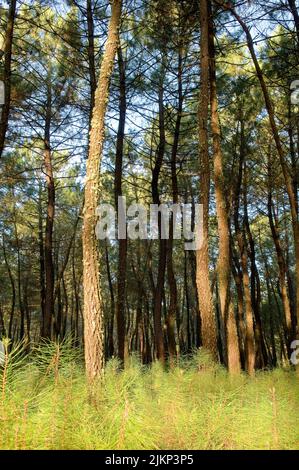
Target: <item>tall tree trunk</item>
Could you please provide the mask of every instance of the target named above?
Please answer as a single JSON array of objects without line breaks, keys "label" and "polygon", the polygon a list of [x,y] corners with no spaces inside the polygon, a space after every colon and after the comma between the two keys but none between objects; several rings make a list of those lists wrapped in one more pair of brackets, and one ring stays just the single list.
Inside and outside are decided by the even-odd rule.
[{"label": "tall tree trunk", "polygon": [[63,276],[62,280],[62,284],[64,297],[64,311],[62,323],[62,338],[65,338],[66,336],[66,332],[68,317],[68,310],[69,306],[68,295],[66,284],[64,276]]},{"label": "tall tree trunk", "polygon": [[188,269],[187,265],[188,261],[186,250],[184,256],[184,285],[183,292],[186,298],[186,307],[187,337],[187,351],[189,354],[192,350],[193,343],[192,345],[191,326],[192,324],[192,332],[193,330],[193,319],[191,319],[190,310],[190,301],[188,283]]},{"label": "tall tree trunk", "polygon": [[[165,358],[164,337],[163,332],[161,315],[162,313],[162,303],[164,287],[166,264],[167,248],[167,241],[162,238],[162,219],[160,211],[158,215],[159,235],[159,251],[158,272],[154,295],[154,322],[155,344],[157,359],[164,364]],[[160,204],[160,198],[158,184],[165,151],[165,138],[164,115],[164,106],[163,99],[164,95],[163,84],[163,78],[159,88],[159,142],[155,164],[152,173],[152,179],[151,186],[153,203],[159,206]],[[164,66],[163,68],[162,74],[164,74]]]},{"label": "tall tree trunk", "polygon": [[[201,317],[199,308],[199,304],[197,284],[197,273],[196,252],[189,250],[188,255],[189,263],[191,270],[192,283],[194,292],[193,311],[195,334],[195,345],[197,348],[201,346],[202,343],[201,338],[202,329],[201,324]],[[191,183],[189,186],[191,195],[191,229],[194,233],[195,225],[195,204],[193,192]],[[186,196],[185,201],[187,204],[188,200]]]},{"label": "tall tree trunk", "polygon": [[[116,146],[115,175],[114,179],[115,207],[117,208],[118,220],[121,221],[122,225],[126,224],[125,219],[125,214],[123,205],[119,203],[119,199],[122,195],[123,152],[124,148],[126,111],[127,107],[126,98],[126,87],[125,64],[121,47],[119,45],[118,52],[119,90],[119,119]],[[117,323],[118,353],[119,358],[123,363],[125,356],[125,334],[126,330],[125,311],[126,270],[127,250],[127,242],[126,233],[122,234],[119,233],[118,250],[118,264],[117,287],[116,317]]]},{"label": "tall tree trunk", "polygon": [[15,243],[17,251],[17,287],[18,301],[20,317],[20,329],[19,338],[21,342],[24,338],[25,332],[25,314],[23,302],[22,289],[22,283],[21,260],[21,256],[20,243],[17,225],[16,212],[16,207],[14,207],[14,223],[15,239]]},{"label": "tall tree trunk", "polygon": [[[170,301],[166,320],[168,341],[170,363],[173,364],[174,359],[176,356],[176,350],[175,327],[178,306],[177,295],[177,285],[174,271],[173,260],[173,212],[170,219],[170,227],[167,251],[167,274],[170,293]],[[182,53],[180,49],[178,56],[178,106],[175,125],[174,137],[171,154],[171,170],[172,192],[172,201],[174,205],[178,203],[177,160],[177,154],[179,145],[179,141],[183,104],[182,73]]]},{"label": "tall tree trunk", "polygon": [[107,40],[101,66],[95,97],[95,101],[91,123],[88,158],[86,168],[85,199],[82,240],[83,244],[83,280],[84,302],[84,330],[85,360],[87,377],[91,381],[102,373],[104,365],[104,323],[100,288],[99,257],[95,229],[97,221],[96,214],[96,209],[99,202],[100,190],[100,182],[99,173],[104,141],[105,117],[109,93],[109,85],[119,41],[119,30],[122,4],[122,0],[113,0]]},{"label": "tall tree trunk", "polygon": [[74,244],[72,252],[72,277],[73,299],[72,303],[71,324],[71,329],[72,339],[74,342],[74,344],[78,344],[79,340],[79,338],[77,334],[77,321],[79,317],[79,280],[77,280],[76,266],[75,265],[76,258],[75,253],[76,255],[76,249],[75,244]]},{"label": "tall tree trunk", "polygon": [[51,73],[48,78],[47,91],[46,117],[44,135],[44,165],[46,178],[47,194],[47,210],[45,234],[45,246],[44,250],[45,256],[45,281],[46,285],[45,290],[45,312],[42,333],[42,337],[50,339],[52,331],[52,322],[54,306],[54,273],[53,250],[53,234],[55,211],[55,191],[52,156],[51,143],[50,137],[52,113]]},{"label": "tall tree trunk", "polygon": [[4,99],[5,101],[2,110],[0,126],[0,159],[3,152],[9,117],[11,102],[11,71],[12,53],[13,37],[16,14],[16,0],[10,0],[9,5],[8,17],[3,49],[4,53],[4,69],[3,73],[4,89]]},{"label": "tall tree trunk", "polygon": [[42,186],[40,182],[39,185],[38,208],[38,229],[39,251],[39,279],[40,295],[41,317],[41,325],[43,325],[45,316],[45,267],[44,248],[43,225],[43,221],[42,198]]},{"label": "tall tree trunk", "polygon": [[243,169],[243,165],[245,157],[244,138],[245,140],[244,129],[244,121],[242,117],[241,119],[239,167],[235,197],[234,220],[236,235],[240,255],[242,270],[242,281],[244,293],[245,305],[245,366],[249,375],[254,375],[255,359],[254,328],[253,325],[253,310],[251,301],[249,272],[248,268],[247,243],[245,231],[244,227],[241,229],[239,221],[239,211]]},{"label": "tall tree trunk", "polygon": [[217,265],[217,269],[219,288],[219,296],[221,317],[224,322],[226,329],[227,351],[228,368],[230,372],[234,374],[240,372],[240,356],[236,324],[230,290],[231,276],[230,241],[230,233],[229,229],[227,205],[225,194],[223,167],[223,159],[221,145],[220,125],[219,121],[216,82],[215,54],[214,43],[214,31],[212,19],[210,15],[209,24],[209,46],[210,68],[210,93],[211,115],[211,126],[213,145],[214,167],[214,176],[217,218],[219,239],[219,252]]},{"label": "tall tree trunk", "polygon": [[203,347],[210,351],[215,359],[217,356],[217,348],[216,325],[209,274],[209,253],[208,249],[209,237],[209,208],[210,186],[210,164],[208,142],[208,119],[209,97],[209,56],[208,39],[209,35],[208,20],[208,9],[207,0],[200,0],[200,26],[201,30],[200,49],[200,66],[201,80],[198,113],[199,139],[199,157],[200,179],[200,200],[203,207],[203,235],[202,246],[197,250],[196,257],[196,282],[197,286],[199,307],[201,318],[201,334]]}]

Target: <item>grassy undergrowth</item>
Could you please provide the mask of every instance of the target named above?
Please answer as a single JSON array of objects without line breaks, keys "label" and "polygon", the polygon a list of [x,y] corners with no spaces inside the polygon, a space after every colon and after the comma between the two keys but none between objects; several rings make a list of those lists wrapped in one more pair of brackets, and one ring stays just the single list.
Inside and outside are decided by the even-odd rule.
[{"label": "grassy undergrowth", "polygon": [[150,368],[142,367],[136,357],[131,358],[125,371],[120,372],[118,362],[113,359],[106,365],[105,378],[90,390],[86,383],[82,363],[67,343],[60,345],[50,344],[42,346],[24,358],[20,348],[15,348],[0,369],[0,449],[252,449],[299,449],[299,380],[292,371],[278,370],[257,373],[253,379],[245,375],[230,378],[224,369],[210,362],[203,352],[196,353],[192,359],[182,361],[172,370],[166,372],[156,363]]}]

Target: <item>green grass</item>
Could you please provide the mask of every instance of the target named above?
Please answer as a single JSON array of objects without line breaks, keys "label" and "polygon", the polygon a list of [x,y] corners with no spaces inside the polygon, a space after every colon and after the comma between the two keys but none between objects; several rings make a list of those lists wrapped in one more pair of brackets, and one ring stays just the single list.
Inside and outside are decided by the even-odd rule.
[{"label": "green grass", "polygon": [[142,367],[137,358],[132,357],[125,371],[120,372],[118,363],[115,359],[108,362],[103,381],[95,384],[92,390],[86,384],[82,362],[66,341],[64,345],[46,344],[24,358],[20,347],[15,349],[0,370],[0,449],[210,449],[299,449],[299,387],[298,378],[292,371],[280,370],[260,372],[252,379],[244,375],[230,378],[224,369],[212,363],[203,352],[196,353],[192,359],[181,361],[173,370],[165,371],[156,363],[150,368]]}]

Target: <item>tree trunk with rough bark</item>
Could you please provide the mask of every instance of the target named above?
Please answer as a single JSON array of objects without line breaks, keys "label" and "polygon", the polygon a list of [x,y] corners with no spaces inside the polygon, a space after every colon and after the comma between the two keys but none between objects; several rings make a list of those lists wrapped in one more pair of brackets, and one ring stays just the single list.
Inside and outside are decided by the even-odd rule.
[{"label": "tree trunk with rough bark", "polygon": [[95,102],[92,115],[88,156],[86,168],[85,195],[85,202],[83,218],[83,231],[82,235],[83,249],[83,281],[84,303],[84,330],[85,360],[87,376],[90,382],[102,374],[104,366],[104,321],[100,287],[99,256],[95,230],[97,221],[96,211],[100,197],[100,182],[99,173],[104,141],[105,121],[104,123],[109,93],[109,86],[114,64],[114,60],[119,43],[119,30],[122,4],[121,0],[113,0],[107,40],[101,66],[95,97]]},{"label": "tree trunk with rough bark", "polygon": [[210,188],[210,164],[208,142],[208,119],[209,97],[209,56],[208,39],[209,35],[208,26],[208,9],[207,0],[200,0],[200,26],[201,30],[200,49],[200,66],[201,80],[198,113],[199,141],[200,201],[203,206],[203,235],[202,246],[196,251],[196,281],[201,319],[201,330],[202,346],[211,352],[214,358],[217,358],[217,348],[216,325],[209,274],[209,253],[208,249],[209,235],[209,210]]},{"label": "tree trunk with rough bark", "polygon": [[223,158],[221,144],[220,124],[219,120],[216,81],[215,52],[214,43],[214,28],[212,18],[210,13],[209,24],[209,47],[210,69],[210,95],[211,117],[211,126],[213,147],[214,167],[214,177],[217,219],[219,239],[219,252],[217,264],[217,272],[219,287],[219,297],[221,317],[224,322],[226,330],[227,352],[228,367],[230,372],[234,374],[240,372],[240,356],[235,317],[230,291],[231,277],[230,240],[230,234],[228,218],[227,203],[225,195],[225,186],[223,168]]}]

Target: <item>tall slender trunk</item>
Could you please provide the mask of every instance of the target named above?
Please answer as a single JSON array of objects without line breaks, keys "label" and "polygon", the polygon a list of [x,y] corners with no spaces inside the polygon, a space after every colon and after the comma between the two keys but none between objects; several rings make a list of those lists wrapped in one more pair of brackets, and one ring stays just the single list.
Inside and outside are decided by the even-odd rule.
[{"label": "tall slender trunk", "polygon": [[51,338],[52,330],[52,322],[54,306],[54,273],[53,250],[53,235],[55,211],[55,191],[52,156],[51,141],[51,134],[52,104],[51,81],[51,73],[48,78],[47,91],[46,116],[44,134],[44,165],[46,178],[47,194],[47,213],[46,220],[44,252],[45,256],[45,301],[44,318],[42,330],[42,337],[47,338]]},{"label": "tall slender trunk", "polygon": [[[190,250],[187,254],[191,271],[192,279],[192,284],[194,292],[194,298],[192,311],[193,311],[195,340],[194,343],[197,348],[201,346],[202,343],[201,338],[202,329],[201,324],[201,317],[199,308],[199,304],[197,284],[197,275],[196,252]],[[191,229],[194,233],[195,223],[195,204],[192,186],[191,184],[189,185],[191,197]],[[188,201],[187,196],[185,200],[186,204]]]},{"label": "tall slender trunk", "polygon": [[[178,305],[177,296],[178,298],[177,290],[177,286],[173,263],[173,212],[170,219],[170,227],[167,251],[167,274],[170,293],[170,301],[166,320],[168,341],[169,354],[171,365],[176,355],[175,327]],[[172,192],[172,200],[173,204],[178,204],[177,161],[177,154],[179,145],[179,141],[183,104],[182,73],[182,51],[179,49],[178,60],[178,105],[174,133],[174,137],[171,154],[171,170]]]},{"label": "tall slender trunk", "polygon": [[224,322],[226,330],[227,352],[228,367],[230,372],[234,374],[240,372],[240,356],[236,324],[230,290],[231,276],[230,241],[230,233],[229,229],[227,205],[225,194],[223,167],[223,159],[221,145],[220,125],[219,121],[216,82],[215,52],[214,43],[214,31],[212,19],[210,15],[209,22],[209,46],[210,68],[210,94],[211,116],[211,126],[213,146],[214,166],[214,177],[216,206],[219,240],[219,252],[217,264],[217,271],[219,287],[219,297],[221,317]]},{"label": "tall slender trunk", "polygon": [[41,324],[43,324],[45,315],[45,267],[44,248],[43,225],[42,197],[42,186],[40,181],[39,185],[38,208],[38,229],[39,251],[39,279],[40,295],[41,317]]},{"label": "tall slender trunk", "polygon": [[[154,295],[154,322],[155,344],[157,359],[164,363],[165,359],[164,337],[163,333],[161,316],[162,312],[162,303],[164,288],[166,264],[167,248],[167,244],[165,239],[162,239],[162,222],[163,224],[160,211],[158,216],[159,234],[159,251],[158,272]],[[164,95],[163,84],[163,78],[159,88],[159,142],[155,164],[152,173],[152,179],[151,186],[153,203],[159,205],[160,205],[160,198],[158,184],[165,151],[165,138],[164,115],[164,106],[163,99]],[[162,72],[163,75],[164,70]]]},{"label": "tall slender trunk", "polygon": [[122,0],[113,0],[107,40],[101,66],[95,97],[95,102],[92,115],[88,156],[86,168],[85,197],[85,203],[83,217],[83,231],[82,235],[83,249],[83,280],[84,302],[84,330],[85,360],[87,377],[91,381],[102,373],[104,365],[104,322],[100,287],[99,258],[95,229],[97,221],[96,214],[96,209],[99,202],[100,190],[100,182],[99,173],[104,141],[105,117],[109,93],[109,86],[114,64],[114,60],[118,47]]},{"label": "tall slender trunk", "polygon": [[4,43],[3,49],[4,53],[4,68],[3,72],[4,88],[4,99],[5,101],[2,110],[0,125],[0,159],[3,152],[9,117],[11,102],[11,73],[12,53],[13,37],[16,14],[16,0],[10,0],[9,5],[8,17]]},{"label": "tall slender trunk", "polygon": [[244,138],[245,140],[244,129],[244,121],[241,117],[240,143],[239,166],[237,185],[235,193],[234,221],[237,241],[240,255],[242,270],[242,281],[244,293],[245,307],[245,366],[249,375],[254,375],[255,359],[255,347],[254,338],[253,315],[253,310],[251,301],[250,286],[250,280],[248,267],[247,244],[246,235],[244,227],[241,229],[239,221],[239,213],[241,189],[243,172],[243,165],[245,157]]},{"label": "tall slender trunk", "polygon": [[15,238],[15,242],[17,253],[17,292],[19,309],[20,317],[20,327],[19,338],[22,342],[25,334],[25,314],[23,302],[22,289],[22,284],[21,261],[21,254],[19,234],[18,232],[16,214],[16,207],[14,207],[14,224]]},{"label": "tall slender trunk", "polygon": [[71,330],[72,338],[75,344],[78,344],[79,339],[77,335],[77,321],[79,317],[79,280],[77,280],[77,276],[75,263],[76,257],[76,249],[75,244],[74,244],[72,252],[72,286],[73,294],[72,303],[71,326]]},{"label": "tall slender trunk", "polygon": [[[184,284],[183,293],[185,294],[186,300],[186,307],[187,337],[187,351],[189,354],[192,350],[192,347],[194,343],[194,335],[191,334],[191,330],[193,333],[193,322],[191,317],[189,289],[188,286],[188,269],[187,265],[188,261],[186,250],[184,256]],[[192,338],[193,336],[193,340],[192,342]]]},{"label": "tall slender trunk", "polygon": [[215,358],[217,357],[217,348],[216,325],[209,274],[209,251],[208,247],[209,239],[209,209],[210,187],[210,164],[208,142],[208,119],[209,97],[209,56],[208,39],[209,35],[208,22],[208,7],[207,0],[200,0],[200,26],[201,30],[200,49],[200,66],[201,80],[198,113],[199,139],[199,157],[200,179],[200,201],[203,206],[203,237],[202,246],[196,251],[196,280],[199,306],[201,318],[201,334],[203,347],[210,351]]},{"label": "tall slender trunk", "polygon": [[256,351],[256,368],[262,368],[266,366],[268,360],[265,342],[263,332],[260,307],[261,303],[261,292],[259,272],[258,271],[256,261],[256,256],[255,243],[250,226],[248,213],[247,190],[247,170],[246,161],[244,161],[244,172],[243,195],[244,217],[244,224],[246,239],[248,240],[247,249],[248,256],[250,260],[251,277],[250,281],[251,295],[251,302],[253,310],[255,322],[254,326]]},{"label": "tall slender trunk", "polygon": [[69,307],[68,294],[65,280],[63,275],[62,282],[63,291],[64,299],[64,310],[62,324],[62,338],[65,338],[66,334],[67,323],[68,319],[68,309]]},{"label": "tall slender trunk", "polygon": [[[117,54],[118,58],[119,84],[119,118],[117,135],[116,148],[115,171],[114,183],[115,203],[117,210],[118,220],[125,224],[125,215],[123,205],[119,203],[119,199],[122,195],[123,154],[125,134],[125,125],[127,105],[126,98],[126,87],[125,64],[121,46],[119,46]],[[125,309],[126,274],[127,246],[126,233],[119,236],[118,247],[118,264],[117,287],[116,317],[117,323],[118,353],[119,359],[123,362],[125,358],[125,334],[126,330]]]}]

